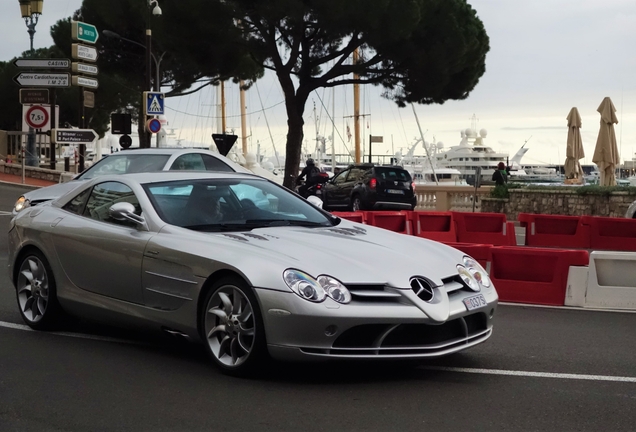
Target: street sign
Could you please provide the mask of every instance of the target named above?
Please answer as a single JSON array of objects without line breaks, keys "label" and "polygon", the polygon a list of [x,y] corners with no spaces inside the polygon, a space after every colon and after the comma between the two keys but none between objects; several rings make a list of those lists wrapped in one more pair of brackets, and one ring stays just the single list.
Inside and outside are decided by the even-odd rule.
[{"label": "street sign", "polygon": [[92,143],[98,136],[93,129],[53,129],[51,132],[51,138],[54,143],[59,144],[69,144],[88,143]]},{"label": "street sign", "polygon": [[131,114],[127,113],[111,113],[111,133],[114,135],[121,135],[119,134],[127,135],[131,135],[131,120],[132,122]]},{"label": "street sign", "polygon": [[81,73],[91,75],[96,75],[98,74],[98,70],[97,66],[87,64],[83,63],[73,62],[72,65],[72,72],[77,73]]},{"label": "street sign", "polygon": [[49,104],[49,93],[48,89],[20,89],[19,91],[21,104]]},{"label": "street sign", "polygon": [[93,92],[89,91],[83,91],[83,97],[84,107],[89,108],[94,108],[95,101],[95,97]]},{"label": "street sign", "polygon": [[41,73],[23,72],[13,78],[15,82],[21,86],[30,87],[70,87],[70,73]]},{"label": "street sign", "polygon": [[149,120],[146,124],[147,130],[151,132],[152,133],[158,133],[161,129],[161,122],[157,119],[154,118]]},{"label": "street sign", "polygon": [[13,63],[16,67],[23,68],[34,68],[57,69],[66,69],[70,68],[71,62],[69,59],[31,59],[17,58]]},{"label": "street sign", "polygon": [[145,106],[145,115],[164,115],[164,94],[160,92],[144,92]]},{"label": "street sign", "polygon": [[213,141],[214,141],[220,154],[226,156],[229,152],[237,140],[238,136],[231,134],[212,134]]},{"label": "street sign", "polygon": [[38,105],[34,105],[27,110],[25,117],[25,121],[30,128],[36,129],[40,129],[48,125],[49,119],[49,115],[45,107]]},{"label": "street sign", "polygon": [[92,62],[97,62],[98,54],[96,48],[90,46],[79,44],[72,44],[72,55],[73,59],[81,59]]},{"label": "street sign", "polygon": [[124,149],[128,149],[132,144],[132,138],[128,135],[122,135],[119,140],[119,142],[120,146]]},{"label": "street sign", "polygon": [[98,88],[99,84],[97,79],[84,77],[80,76],[72,76],[72,85],[75,86],[80,86],[89,88],[96,89]]},{"label": "street sign", "polygon": [[72,27],[72,39],[92,44],[95,44],[99,37],[98,31],[95,26],[83,22],[77,21],[71,21]]}]

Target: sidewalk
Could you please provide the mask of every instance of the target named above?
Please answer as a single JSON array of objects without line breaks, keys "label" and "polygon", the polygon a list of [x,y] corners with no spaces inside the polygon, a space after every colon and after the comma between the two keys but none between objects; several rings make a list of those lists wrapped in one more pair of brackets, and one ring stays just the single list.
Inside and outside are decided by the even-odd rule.
[{"label": "sidewalk", "polygon": [[26,182],[22,183],[22,177],[18,175],[14,175],[2,173],[0,173],[0,183],[9,183],[13,184],[29,186],[34,187],[44,187],[53,185],[58,183],[50,181],[36,178],[25,177],[25,181]]}]

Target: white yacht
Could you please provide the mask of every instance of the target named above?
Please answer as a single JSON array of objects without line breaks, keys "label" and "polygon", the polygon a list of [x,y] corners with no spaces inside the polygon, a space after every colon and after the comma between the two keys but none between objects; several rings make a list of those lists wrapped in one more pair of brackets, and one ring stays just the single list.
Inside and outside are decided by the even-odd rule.
[{"label": "white yacht", "polygon": [[436,152],[434,156],[437,165],[441,168],[451,168],[459,170],[465,180],[470,184],[474,184],[477,171],[480,171],[481,180],[490,182],[499,162],[507,162],[509,154],[502,152],[497,152],[484,143],[487,133],[486,129],[481,129],[478,135],[474,127],[461,131],[461,142],[457,145],[444,150],[440,142],[435,148]]}]

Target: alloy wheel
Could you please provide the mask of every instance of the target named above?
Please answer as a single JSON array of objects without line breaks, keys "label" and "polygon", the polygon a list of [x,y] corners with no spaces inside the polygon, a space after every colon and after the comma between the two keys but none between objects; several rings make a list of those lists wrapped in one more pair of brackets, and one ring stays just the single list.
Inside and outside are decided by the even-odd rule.
[{"label": "alloy wheel", "polygon": [[210,298],[205,310],[204,328],[207,342],[211,352],[218,362],[229,368],[239,367],[246,361],[254,349],[255,345],[255,321],[252,305],[248,297],[237,286],[227,285],[219,288]]},{"label": "alloy wheel", "polygon": [[49,303],[49,278],[43,262],[37,256],[30,256],[23,261],[19,271],[17,283],[17,294],[20,310],[25,319],[31,324],[36,324],[45,316]]},{"label": "alloy wheel", "polygon": [[355,197],[353,200],[352,205],[352,210],[355,211],[360,211],[361,209],[361,202],[359,197]]}]

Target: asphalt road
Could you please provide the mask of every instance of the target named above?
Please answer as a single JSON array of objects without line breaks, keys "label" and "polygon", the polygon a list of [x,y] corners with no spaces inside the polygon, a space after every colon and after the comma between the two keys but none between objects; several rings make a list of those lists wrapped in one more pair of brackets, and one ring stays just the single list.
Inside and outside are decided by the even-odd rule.
[{"label": "asphalt road", "polygon": [[[275,431],[286,430],[313,431],[382,431],[469,430],[632,431],[636,429],[636,314],[511,306],[499,306],[494,335],[488,342],[464,353],[416,365],[395,363],[313,364],[274,364],[257,379],[237,379],[220,374],[198,345],[175,341],[159,335],[143,335],[77,322],[62,334],[31,332],[22,325],[15,302],[15,294],[5,272],[0,277],[0,431],[199,431]],[[23,189],[15,186],[0,185],[0,263],[6,267],[6,234],[10,217],[6,214]]]}]

